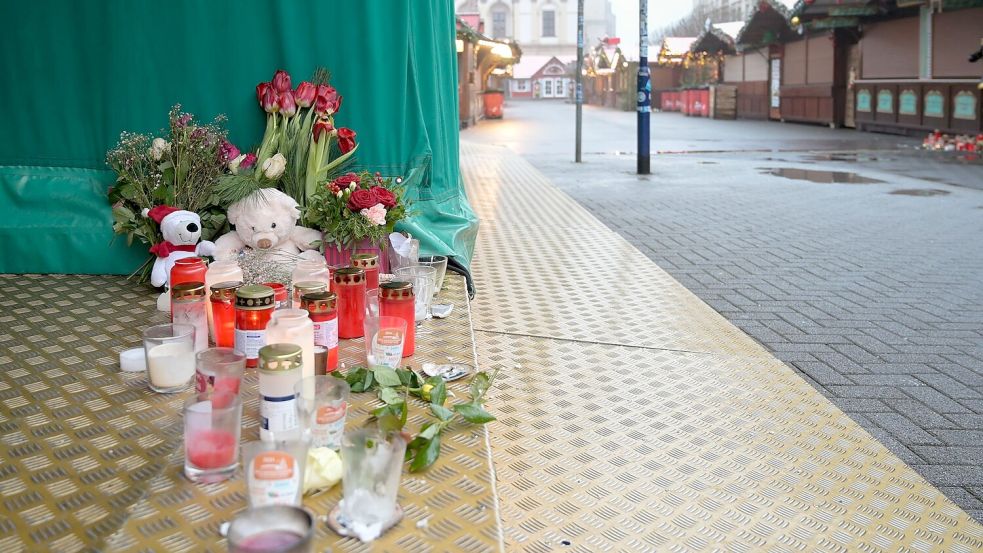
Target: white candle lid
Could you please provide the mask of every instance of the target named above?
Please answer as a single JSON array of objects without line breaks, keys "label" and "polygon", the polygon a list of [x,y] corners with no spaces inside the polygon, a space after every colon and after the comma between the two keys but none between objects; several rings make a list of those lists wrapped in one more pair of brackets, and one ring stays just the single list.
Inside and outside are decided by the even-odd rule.
[{"label": "white candle lid", "polygon": [[125,350],[120,353],[120,369],[125,372],[140,372],[146,370],[146,360],[143,346]]}]

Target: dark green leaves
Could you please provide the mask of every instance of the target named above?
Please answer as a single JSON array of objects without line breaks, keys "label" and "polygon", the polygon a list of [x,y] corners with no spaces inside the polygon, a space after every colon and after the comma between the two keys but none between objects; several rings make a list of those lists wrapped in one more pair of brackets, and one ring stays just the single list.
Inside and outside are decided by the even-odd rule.
[{"label": "dark green leaves", "polygon": [[372,371],[376,380],[380,386],[387,387],[401,386],[402,384],[401,380],[394,370],[389,368],[374,368]]},{"label": "dark green leaves", "polygon": [[481,405],[477,403],[469,403],[467,404],[457,404],[453,406],[454,412],[461,415],[466,421],[476,424],[481,424],[496,420],[495,417],[483,409]]},{"label": "dark green leaves", "polygon": [[437,417],[442,421],[447,421],[451,419],[454,415],[455,412],[440,405],[434,404],[430,404],[430,409],[432,414]]},{"label": "dark green leaves", "polygon": [[443,405],[447,397],[446,384],[444,380],[439,376],[436,376],[429,378],[425,381],[425,385],[428,384],[432,386],[429,393],[430,403],[437,405]]},{"label": "dark green leaves", "polygon": [[415,438],[408,446],[407,453],[413,457],[410,466],[410,472],[417,472],[422,471],[430,467],[436,460],[439,455],[440,449],[440,436],[438,432],[430,439],[426,439],[419,437]]}]

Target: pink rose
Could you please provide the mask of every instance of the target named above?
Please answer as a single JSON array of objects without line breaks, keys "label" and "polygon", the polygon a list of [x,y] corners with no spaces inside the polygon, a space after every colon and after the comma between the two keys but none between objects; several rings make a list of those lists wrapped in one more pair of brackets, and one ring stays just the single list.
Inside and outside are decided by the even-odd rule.
[{"label": "pink rose", "polygon": [[370,208],[360,210],[360,214],[364,216],[373,223],[380,226],[385,224],[387,211],[382,204],[376,204]]}]

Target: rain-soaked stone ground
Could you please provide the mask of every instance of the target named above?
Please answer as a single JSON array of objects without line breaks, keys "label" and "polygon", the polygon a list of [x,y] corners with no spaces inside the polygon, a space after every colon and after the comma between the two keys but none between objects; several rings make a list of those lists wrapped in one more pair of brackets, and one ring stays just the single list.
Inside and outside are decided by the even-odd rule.
[{"label": "rain-soaked stone ground", "polygon": [[565,191],[714,308],[795,369],[817,389],[978,520],[983,520],[983,162],[966,156],[919,151],[917,139],[766,121],[724,121],[688,118],[679,114],[652,114],[652,176],[635,176],[635,114],[591,107],[584,108],[584,164],[573,165],[573,106],[559,102],[509,102],[503,121],[486,121],[461,133],[464,140],[507,146],[524,156]]}]

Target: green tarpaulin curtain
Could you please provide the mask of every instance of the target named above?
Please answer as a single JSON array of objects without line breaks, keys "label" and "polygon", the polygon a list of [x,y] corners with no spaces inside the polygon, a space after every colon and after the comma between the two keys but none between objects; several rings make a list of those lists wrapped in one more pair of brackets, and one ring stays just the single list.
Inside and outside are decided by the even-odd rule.
[{"label": "green tarpaulin curtain", "polygon": [[458,164],[457,71],[453,6],[451,0],[277,0],[170,0],[163,2],[128,0],[42,0],[19,2],[0,1],[0,52],[4,84],[0,88],[3,124],[0,133],[0,273],[129,273],[146,258],[146,246],[127,247],[122,236],[112,243],[111,213],[105,197],[114,177],[103,161],[123,130],[155,133],[167,125],[167,110],[177,102],[204,121],[226,113],[231,140],[244,149],[253,148],[261,139],[266,117],[256,104],[254,86],[282,67],[297,81],[309,79],[316,67],[326,67],[345,101],[335,123],[356,130],[359,140],[358,167],[407,178],[416,216],[401,226],[421,239],[421,251],[451,255],[468,266],[478,225],[461,186]]}]

